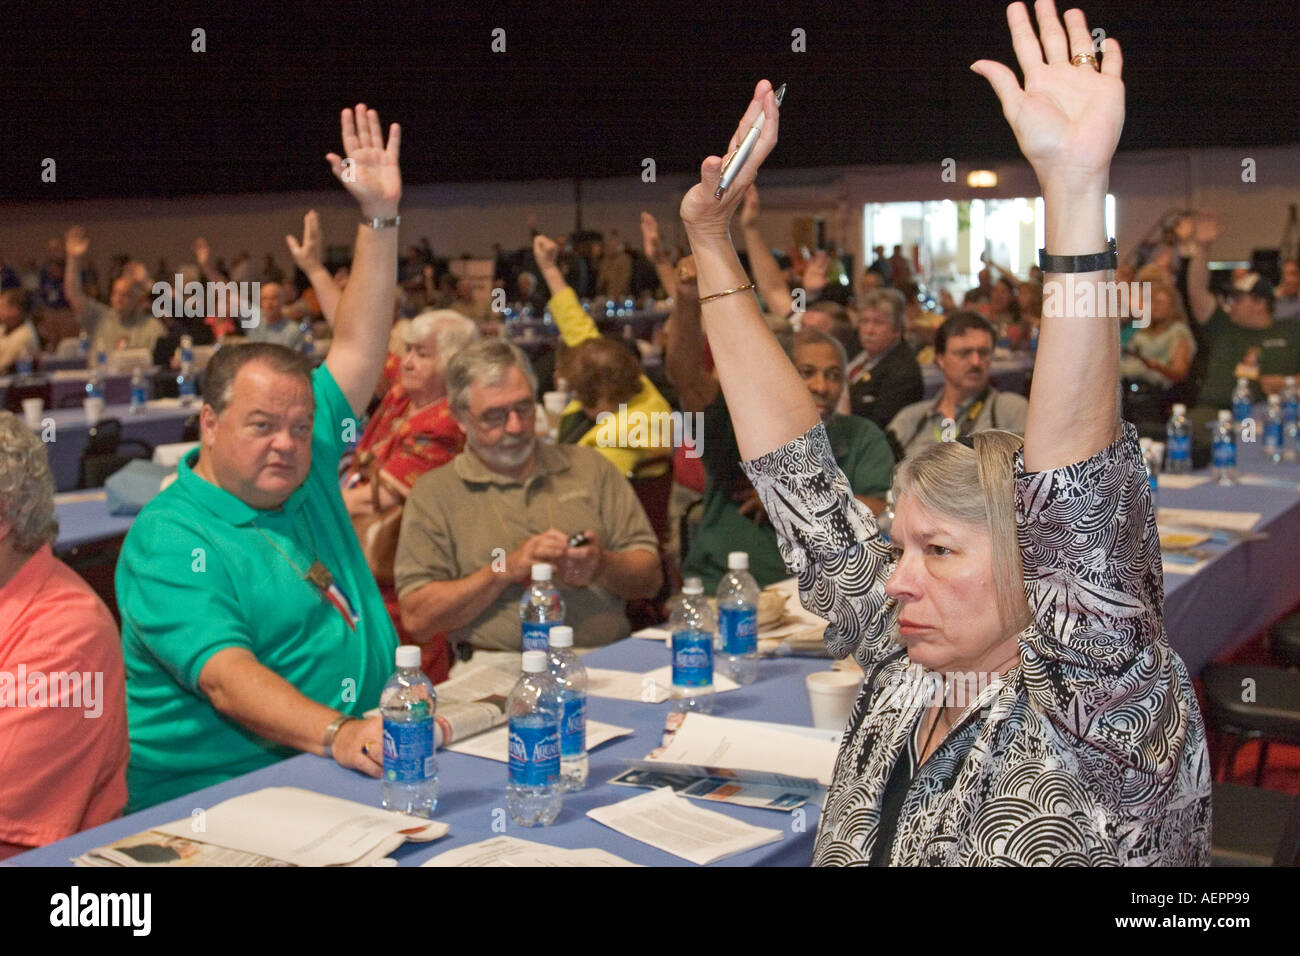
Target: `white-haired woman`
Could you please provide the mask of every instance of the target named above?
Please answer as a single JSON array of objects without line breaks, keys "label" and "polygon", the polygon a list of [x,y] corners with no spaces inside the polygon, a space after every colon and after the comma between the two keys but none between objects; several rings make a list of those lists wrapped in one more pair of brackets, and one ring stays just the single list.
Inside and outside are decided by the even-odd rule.
[{"label": "white-haired woman", "polygon": [[[771,86],[763,81],[731,144],[734,149],[761,109],[767,117],[755,155],[721,202],[714,199],[721,160],[710,156],[681,209],[697,264],[703,313],[747,472],[760,492],[806,606],[830,619],[825,641],[839,657],[852,653],[867,673],[840,752],[819,828],[813,862],[825,864],[1205,864],[1209,856],[1210,776],[1203,726],[1186,669],[1164,636],[1161,562],[1147,481],[1134,432],[1118,416],[1118,325],[1113,319],[1079,311],[1043,320],[1025,439],[990,431],[916,455],[896,472],[897,509],[889,541],[848,491],[806,390],[762,322],[746,282],[728,236],[728,218],[778,134]],[[1039,0],[1037,37],[1022,3],[1007,8],[1013,46],[1026,78],[1023,91],[1007,66],[980,60],[971,68],[989,80],[1041,185],[1046,206],[1046,281],[1102,281],[1113,262],[1103,224],[1109,165],[1124,119],[1119,44],[1107,38],[1099,70],[1083,13],[1068,10],[1062,26],[1051,0]]]},{"label": "white-haired woman", "polygon": [[[400,362],[397,382],[388,390],[361,437],[344,482],[343,498],[352,518],[364,518],[404,501],[417,477],[450,461],[464,448],[464,435],[451,413],[446,398],[444,375],[447,364],[456,353],[479,337],[474,321],[450,310],[430,310],[415,317],[404,330],[406,348]],[[429,642],[421,642],[425,670],[435,682],[445,679],[451,663],[449,647],[441,634]],[[376,575],[380,590],[402,643],[414,643],[402,628],[397,596],[390,574]]]}]

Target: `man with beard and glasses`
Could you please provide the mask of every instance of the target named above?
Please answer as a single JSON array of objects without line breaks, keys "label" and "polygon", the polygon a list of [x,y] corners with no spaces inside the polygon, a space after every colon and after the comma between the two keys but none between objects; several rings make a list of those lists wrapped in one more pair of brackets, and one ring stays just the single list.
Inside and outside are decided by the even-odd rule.
[{"label": "man with beard and glasses", "polygon": [[[395,577],[404,628],[416,638],[439,632],[473,652],[475,667],[520,654],[521,630],[518,603],[534,563],[550,563],[579,647],[601,646],[629,635],[624,601],[655,596],[662,581],[656,536],[631,486],[611,463],[592,447],[538,443],[535,431],[535,378],[527,357],[517,348],[495,339],[474,344],[457,353],[444,372],[450,409],[466,436],[467,448],[448,465],[418,478],[407,500],[395,565]],[[581,532],[587,543],[571,545],[570,537]]]}]

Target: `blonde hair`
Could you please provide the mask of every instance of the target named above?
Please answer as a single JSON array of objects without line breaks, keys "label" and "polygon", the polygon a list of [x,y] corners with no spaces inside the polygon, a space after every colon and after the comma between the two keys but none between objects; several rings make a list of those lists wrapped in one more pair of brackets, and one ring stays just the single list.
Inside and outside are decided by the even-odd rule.
[{"label": "blonde hair", "polygon": [[903,494],[913,495],[927,511],[988,530],[989,537],[996,603],[1007,635],[1021,632],[1032,618],[1025,591],[1023,567],[1019,549],[1014,492],[1014,455],[1024,445],[1021,436],[1003,430],[985,430],[971,436],[973,449],[960,442],[939,442],[908,457],[896,468],[893,488],[896,501]]}]

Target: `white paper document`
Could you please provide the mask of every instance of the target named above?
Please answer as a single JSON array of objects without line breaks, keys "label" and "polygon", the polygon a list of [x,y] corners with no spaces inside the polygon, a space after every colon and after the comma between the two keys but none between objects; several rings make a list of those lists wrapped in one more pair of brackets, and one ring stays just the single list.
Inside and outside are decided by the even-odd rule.
[{"label": "white paper document", "polygon": [[665,769],[673,768],[698,775],[733,775],[738,779],[787,787],[807,786],[810,782],[825,787],[829,787],[839,746],[840,732],[718,717],[690,712],[680,719],[680,725],[663,746],[653,751],[642,761],[632,762],[637,767]]},{"label": "white paper document", "polygon": [[500,836],[444,852],[420,865],[424,867],[631,867],[640,866],[601,849],[589,848],[575,850],[551,846],[508,836]]},{"label": "white paper document", "polygon": [[[493,760],[504,763],[508,762],[508,725],[502,725],[467,739],[457,741],[444,748],[450,751]],[[586,730],[588,751],[593,750],[612,739],[633,734],[633,730],[588,719]]]},{"label": "white paper document", "polygon": [[783,839],[781,830],[756,827],[717,812],[699,808],[666,788],[648,792],[615,804],[589,810],[587,816],[627,836],[699,865],[703,865]]},{"label": "white paper document", "polygon": [[300,866],[367,866],[408,841],[425,842],[447,834],[448,824],[397,813],[294,787],[273,787],[234,797],[204,811],[202,832],[195,831],[195,820],[190,818],[155,828],[158,832],[267,857]]}]

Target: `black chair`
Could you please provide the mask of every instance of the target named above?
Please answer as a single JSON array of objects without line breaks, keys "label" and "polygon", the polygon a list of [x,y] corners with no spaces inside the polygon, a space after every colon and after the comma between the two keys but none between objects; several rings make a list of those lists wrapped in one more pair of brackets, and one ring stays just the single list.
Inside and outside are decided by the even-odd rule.
[{"label": "black chair", "polygon": [[122,424],[119,419],[111,418],[102,420],[90,428],[85,446],[80,456],[77,489],[102,487],[108,477],[135,459],[151,459],[153,452],[152,446],[140,440],[121,438]]},{"label": "black chair", "polygon": [[1300,668],[1300,611],[1296,611],[1279,621],[1271,628],[1269,638],[1269,648],[1274,659],[1284,666],[1292,668]]},{"label": "black chair", "polygon": [[111,538],[99,540],[61,550],[58,556],[84,579],[107,606],[117,623],[120,631],[121,620],[116,598],[115,581],[116,566],[125,535],[118,535]]},{"label": "black chair", "polygon": [[1238,751],[1247,740],[1259,740],[1260,747],[1255,776],[1256,787],[1261,784],[1269,742],[1277,742],[1300,745],[1300,673],[1265,665],[1240,665],[1224,666],[1210,665],[1202,674],[1206,695],[1208,723],[1220,734],[1219,777],[1223,780],[1229,772]]},{"label": "black chair", "polygon": [[1300,863],[1300,798],[1274,791],[1228,783],[1215,783],[1212,790],[1212,865],[1218,867],[1293,867]]}]

